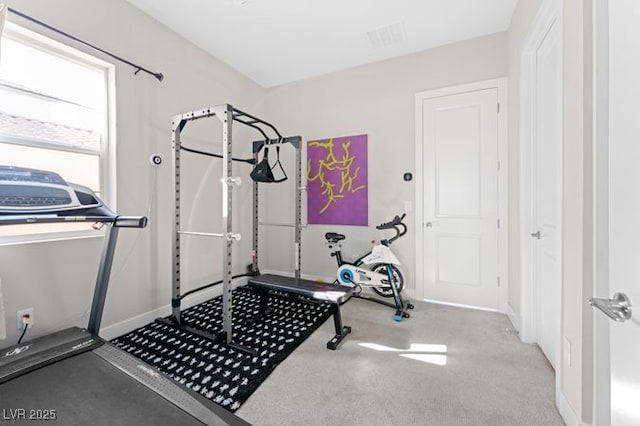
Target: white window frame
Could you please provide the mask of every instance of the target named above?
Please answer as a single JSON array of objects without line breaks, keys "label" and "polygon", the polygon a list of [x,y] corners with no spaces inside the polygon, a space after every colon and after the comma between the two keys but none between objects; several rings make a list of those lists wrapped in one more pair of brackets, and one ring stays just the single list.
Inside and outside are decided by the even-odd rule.
[{"label": "white window frame", "polygon": [[[7,38],[80,64],[86,66],[99,69],[104,72],[106,91],[104,110],[105,114],[104,126],[101,130],[101,146],[99,152],[99,159],[100,171],[99,175],[101,200],[116,212],[116,158],[115,65],[95,57],[75,48],[12,23],[7,22],[1,37]],[[101,236],[105,233],[89,230],[77,230],[73,231],[47,232],[10,236],[0,236],[0,246],[27,243],[97,237]],[[42,140],[1,135],[0,142],[24,146],[85,154],[95,154],[95,151],[78,147],[61,146]]]}]

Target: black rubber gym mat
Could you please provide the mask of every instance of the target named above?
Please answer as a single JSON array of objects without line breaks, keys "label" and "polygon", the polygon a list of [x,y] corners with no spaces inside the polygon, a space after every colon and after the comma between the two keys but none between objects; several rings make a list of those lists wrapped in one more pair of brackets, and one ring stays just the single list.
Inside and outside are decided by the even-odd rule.
[{"label": "black rubber gym mat", "polygon": [[[331,316],[330,306],[314,304],[285,296],[271,295],[269,299],[269,312],[259,318],[260,294],[244,288],[233,291],[233,303],[234,321],[233,328],[234,342],[256,350],[258,355],[252,356],[196,335],[170,327],[157,321],[113,340],[113,344],[159,369],[172,378],[232,412],[236,411],[258,387],[280,362],[284,359],[325,321]],[[214,334],[222,331],[222,298],[218,297],[183,311],[183,319],[186,324]]]}]

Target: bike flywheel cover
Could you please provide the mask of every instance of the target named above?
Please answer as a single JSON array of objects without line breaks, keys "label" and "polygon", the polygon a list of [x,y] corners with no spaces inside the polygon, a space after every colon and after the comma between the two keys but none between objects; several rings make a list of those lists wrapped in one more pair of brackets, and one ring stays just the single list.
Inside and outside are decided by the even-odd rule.
[{"label": "bike flywheel cover", "polygon": [[338,282],[342,285],[353,287],[355,284],[355,274],[351,268],[347,265],[344,265],[338,269],[337,278],[338,276]]}]

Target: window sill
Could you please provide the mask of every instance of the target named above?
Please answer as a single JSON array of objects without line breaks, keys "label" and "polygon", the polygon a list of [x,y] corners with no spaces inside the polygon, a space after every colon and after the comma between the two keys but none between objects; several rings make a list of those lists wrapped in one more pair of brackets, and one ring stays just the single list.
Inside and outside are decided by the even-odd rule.
[{"label": "window sill", "polygon": [[3,247],[17,245],[34,244],[56,242],[63,241],[80,240],[97,238],[101,238],[105,235],[104,231],[86,230],[80,231],[72,231],[54,232],[43,234],[17,235],[7,236],[0,236],[0,247]]}]

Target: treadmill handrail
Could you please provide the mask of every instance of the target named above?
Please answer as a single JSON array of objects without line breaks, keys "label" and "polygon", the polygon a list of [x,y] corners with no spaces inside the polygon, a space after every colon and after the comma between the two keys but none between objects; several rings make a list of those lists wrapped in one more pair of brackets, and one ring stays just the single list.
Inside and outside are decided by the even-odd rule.
[{"label": "treadmill handrail", "polygon": [[43,223],[68,223],[72,222],[107,223],[113,223],[113,226],[124,228],[142,228],[146,227],[148,219],[144,216],[118,216],[114,217],[96,216],[63,216],[55,215],[40,214],[36,215],[14,215],[0,216],[0,226],[7,225],[32,224]]},{"label": "treadmill handrail", "polygon": [[121,216],[114,213],[107,207],[103,205],[102,206],[85,209],[80,208],[66,211],[57,211],[49,213],[43,212],[36,213],[30,212],[16,213],[18,212],[4,213],[0,213],[0,226],[5,225],[32,224],[43,223],[66,223],[75,222],[112,223],[114,227],[131,228],[144,228],[147,224],[147,217],[143,216]]},{"label": "treadmill handrail", "polygon": [[117,216],[114,223],[114,227],[127,228],[145,228],[148,222],[148,218],[145,216]]}]

